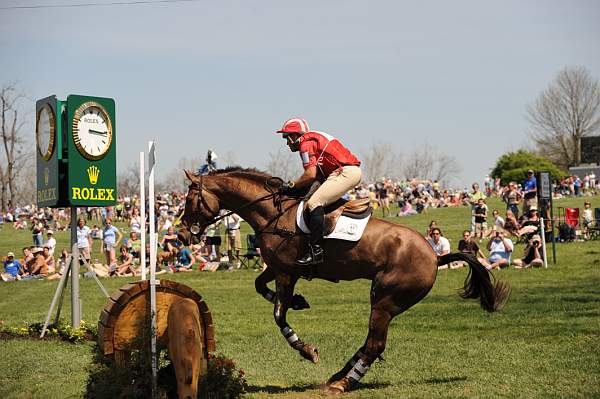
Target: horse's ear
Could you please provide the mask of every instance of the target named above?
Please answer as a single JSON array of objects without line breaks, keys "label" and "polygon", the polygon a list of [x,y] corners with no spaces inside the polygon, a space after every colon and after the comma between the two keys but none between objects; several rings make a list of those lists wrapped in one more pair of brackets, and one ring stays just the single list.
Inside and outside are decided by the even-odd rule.
[{"label": "horse's ear", "polygon": [[186,174],[187,179],[193,182],[197,181],[196,180],[195,177],[196,177],[193,173],[187,170],[184,170],[185,176]]}]

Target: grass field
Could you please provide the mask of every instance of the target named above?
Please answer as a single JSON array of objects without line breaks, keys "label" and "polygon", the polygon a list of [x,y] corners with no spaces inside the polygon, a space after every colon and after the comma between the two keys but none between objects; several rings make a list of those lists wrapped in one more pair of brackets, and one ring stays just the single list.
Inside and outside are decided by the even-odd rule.
[{"label": "grass field", "polygon": [[[351,398],[579,398],[600,397],[600,241],[557,244],[558,262],[547,269],[525,270],[507,269],[494,274],[512,285],[512,295],[504,310],[495,314],[487,314],[475,303],[460,299],[457,293],[466,275],[466,269],[440,271],[432,292],[421,302],[391,322],[384,362],[376,362],[357,390],[344,396]],[[216,328],[217,350],[234,359],[247,373],[249,387],[248,398],[311,398],[326,397],[319,386],[343,365],[365,340],[369,313],[369,281],[357,281],[334,284],[318,281],[300,281],[296,290],[309,299],[312,309],[289,313],[288,320],[304,341],[316,344],[321,352],[321,362],[315,365],[303,360],[285,343],[273,321],[272,306],[254,293],[255,271],[242,270],[231,273],[184,273],[160,276],[190,285],[203,296],[211,309]],[[15,339],[0,341],[0,398],[59,398],[82,397],[86,391],[87,365],[91,362],[92,345]],[[57,281],[30,281],[0,284],[0,319],[9,325],[44,321]],[[469,225],[469,209],[434,209],[427,214],[395,220],[423,232],[431,219],[437,220],[455,250],[462,230]],[[80,279],[84,321],[95,323],[104,304],[104,298],[92,279]],[[29,232],[16,233],[5,226],[0,232],[0,254],[27,245],[31,239]],[[103,279],[109,293],[124,284],[128,279]],[[583,206],[582,198],[559,201],[558,206]],[[68,241],[67,233],[58,233],[59,249]],[[594,198],[591,206],[600,207],[600,199]],[[68,302],[64,314],[67,320],[70,311]],[[521,245],[516,247],[517,257],[523,252]],[[501,206],[493,201],[490,208]]]}]

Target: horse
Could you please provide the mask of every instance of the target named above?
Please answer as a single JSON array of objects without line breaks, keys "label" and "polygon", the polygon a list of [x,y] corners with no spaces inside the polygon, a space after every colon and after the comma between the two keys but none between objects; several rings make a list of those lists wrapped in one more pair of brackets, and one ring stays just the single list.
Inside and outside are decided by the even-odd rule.
[{"label": "horse", "polygon": [[[373,217],[368,222],[361,239],[355,242],[328,239],[324,240],[325,261],[312,271],[309,276],[335,282],[342,280],[371,279],[370,300],[371,308],[368,334],[364,343],[347,363],[327,381],[327,390],[332,393],[343,393],[354,387],[385,350],[389,325],[392,319],[422,300],[430,291],[436,279],[438,266],[455,261],[465,261],[470,268],[460,295],[465,299],[478,299],[481,307],[490,313],[500,309],[509,296],[510,288],[506,283],[494,280],[493,275],[471,255],[453,253],[438,257],[423,236],[411,228]],[[224,209],[239,214],[260,237],[261,254],[268,268],[256,281],[256,290],[274,305],[274,320],[290,346],[303,357],[315,363],[320,359],[317,346],[303,342],[286,320],[286,314],[290,307],[303,308],[297,304],[298,295],[294,295],[294,288],[298,279],[307,275],[306,267],[295,265],[298,253],[308,247],[308,237],[297,228],[295,217],[300,200],[277,193],[283,181],[258,170],[235,167],[219,170],[200,176],[184,171],[191,182],[186,197],[179,238],[186,246],[209,225],[221,217],[219,212]],[[275,279],[276,293],[270,291],[265,284]]]}]

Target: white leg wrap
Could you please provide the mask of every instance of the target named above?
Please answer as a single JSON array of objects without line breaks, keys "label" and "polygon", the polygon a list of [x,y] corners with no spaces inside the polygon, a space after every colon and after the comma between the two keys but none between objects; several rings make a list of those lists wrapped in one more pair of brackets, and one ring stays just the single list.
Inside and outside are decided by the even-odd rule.
[{"label": "white leg wrap", "polygon": [[298,341],[299,339],[295,332],[289,327],[284,327],[281,331],[283,335],[286,339],[290,345],[291,345]]},{"label": "white leg wrap", "polygon": [[348,373],[346,377],[355,381],[359,381],[367,372],[369,370],[369,366],[365,364],[363,360],[359,359],[353,367]]},{"label": "white leg wrap", "polygon": [[358,360],[364,356],[364,354],[359,350],[353,357],[349,362],[350,366],[354,366]]}]

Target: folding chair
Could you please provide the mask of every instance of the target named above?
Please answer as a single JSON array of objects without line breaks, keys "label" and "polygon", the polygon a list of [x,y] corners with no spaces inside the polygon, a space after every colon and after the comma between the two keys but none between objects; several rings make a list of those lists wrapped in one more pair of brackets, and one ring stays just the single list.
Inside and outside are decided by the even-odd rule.
[{"label": "folding chair", "polygon": [[246,241],[247,247],[245,253],[240,255],[240,260],[243,266],[247,268],[259,268],[262,266],[261,261],[262,260],[259,248],[258,238],[252,234],[248,234],[246,237]]}]

